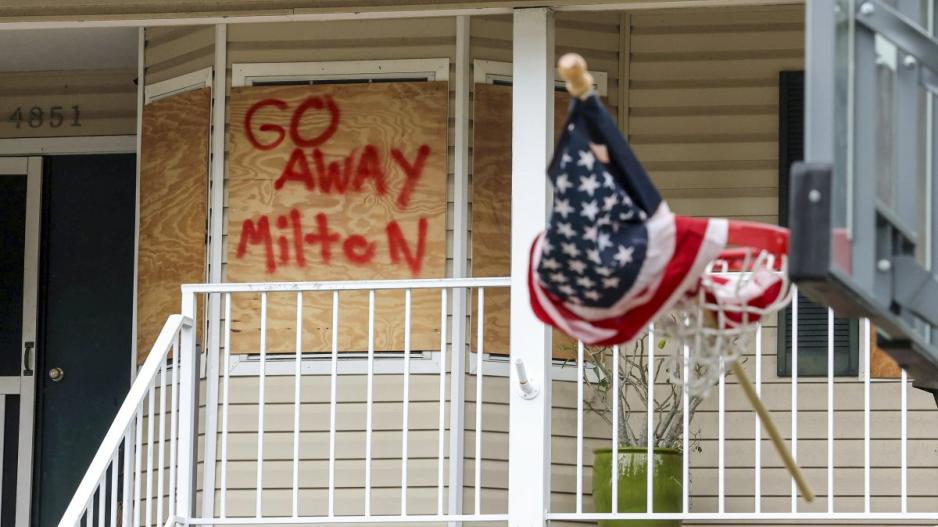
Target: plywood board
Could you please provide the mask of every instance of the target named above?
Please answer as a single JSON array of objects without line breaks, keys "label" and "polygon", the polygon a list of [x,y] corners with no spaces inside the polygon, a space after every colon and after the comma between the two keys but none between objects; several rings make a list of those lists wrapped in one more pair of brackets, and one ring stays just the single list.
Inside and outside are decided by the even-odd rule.
[{"label": "plywood board", "polygon": [[[473,167],[471,191],[472,273],[475,277],[510,276],[511,240],[511,166],[512,87],[508,86],[475,83],[473,128],[474,132]],[[484,313],[485,322],[484,353],[509,354],[509,314],[510,294],[505,288],[486,291]],[[553,354],[555,358],[572,358],[576,356],[575,340],[555,330],[553,336]],[[569,104],[569,94],[557,93],[555,99],[555,135],[563,125]],[[474,297],[471,314],[472,320],[476,320],[478,299]],[[472,332],[473,349],[477,349],[475,344],[476,334]]]},{"label": "plywood board", "polygon": [[[228,280],[236,282],[366,280],[444,277],[445,271],[448,86],[446,82],[405,82],[397,83],[232,88],[231,121],[229,169]],[[380,351],[402,350],[404,337],[404,292],[378,292],[375,298],[374,349]],[[281,294],[268,296],[266,351],[273,353],[293,353],[296,349],[297,296]],[[303,299],[302,350],[310,353],[332,350],[332,294],[307,294]],[[338,343],[340,351],[368,350],[368,293],[348,292],[340,296]],[[440,349],[440,291],[414,291],[412,314],[412,350]],[[235,295],[232,306],[232,352],[257,353],[260,347],[261,297]]]},{"label": "plywood board", "polygon": [[205,276],[205,253],[211,98],[210,87],[169,97],[149,104],[143,110],[140,188],[140,215],[137,314],[138,325],[137,342],[139,359],[145,358],[168,316],[179,312],[181,303],[180,284],[204,282]]}]

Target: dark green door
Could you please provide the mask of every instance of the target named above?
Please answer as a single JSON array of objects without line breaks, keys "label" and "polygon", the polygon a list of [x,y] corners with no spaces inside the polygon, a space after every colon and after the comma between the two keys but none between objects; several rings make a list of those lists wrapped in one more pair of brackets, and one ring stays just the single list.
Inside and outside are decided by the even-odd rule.
[{"label": "dark green door", "polygon": [[34,490],[34,525],[56,526],[129,388],[131,361],[135,218],[135,159],[133,155],[87,155],[44,158],[43,209],[41,244],[39,339],[38,345],[36,439]]}]

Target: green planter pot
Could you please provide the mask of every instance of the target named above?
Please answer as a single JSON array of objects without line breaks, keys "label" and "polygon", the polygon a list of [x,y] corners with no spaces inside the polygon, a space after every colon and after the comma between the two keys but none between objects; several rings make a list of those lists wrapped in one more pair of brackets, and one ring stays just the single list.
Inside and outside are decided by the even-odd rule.
[{"label": "green planter pot", "polygon": [[[647,480],[647,449],[643,447],[619,447],[618,452],[618,512],[646,512],[647,496],[646,490]],[[653,512],[682,512],[682,453],[675,449],[655,448],[653,467]],[[611,512],[612,462],[611,449],[598,449],[594,451],[593,472],[593,501],[596,512]],[[605,520],[598,523],[602,527],[678,527],[683,523],[678,520],[655,521],[647,520]]]}]

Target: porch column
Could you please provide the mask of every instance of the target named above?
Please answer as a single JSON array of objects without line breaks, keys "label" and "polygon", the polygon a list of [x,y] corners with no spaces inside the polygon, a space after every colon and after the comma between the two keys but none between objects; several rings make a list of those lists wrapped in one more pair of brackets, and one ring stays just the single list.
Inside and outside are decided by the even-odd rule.
[{"label": "porch column", "polygon": [[534,398],[522,398],[517,370],[513,367],[510,382],[509,497],[509,526],[514,527],[544,526],[549,502],[550,428],[550,330],[534,316],[528,300],[528,251],[535,236],[544,229],[548,212],[549,195],[545,172],[553,141],[554,22],[552,12],[545,8],[515,9],[513,20],[512,170],[510,348],[512,364],[522,361],[528,377],[540,391]]}]

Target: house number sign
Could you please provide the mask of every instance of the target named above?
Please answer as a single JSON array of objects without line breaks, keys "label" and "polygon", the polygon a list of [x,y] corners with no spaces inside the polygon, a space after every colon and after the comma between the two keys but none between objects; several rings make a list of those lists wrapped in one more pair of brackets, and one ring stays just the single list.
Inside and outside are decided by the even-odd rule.
[{"label": "house number sign", "polygon": [[80,105],[75,105],[68,107],[60,105],[46,106],[35,105],[31,107],[18,106],[9,113],[6,121],[8,125],[17,129],[30,128],[57,128],[65,126],[76,127],[82,126]]}]

